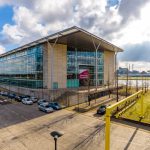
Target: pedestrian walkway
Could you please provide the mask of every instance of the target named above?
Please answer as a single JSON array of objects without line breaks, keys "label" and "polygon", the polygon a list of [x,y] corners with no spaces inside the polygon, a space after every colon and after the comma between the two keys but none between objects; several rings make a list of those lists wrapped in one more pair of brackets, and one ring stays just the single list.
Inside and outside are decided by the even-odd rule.
[{"label": "pedestrian walkway", "polygon": [[108,104],[106,103],[115,101],[116,97],[116,95],[110,95],[110,98],[108,95],[91,101],[89,102],[87,102],[73,106],[66,108],[68,110],[72,110],[82,113],[89,111],[96,108],[101,105],[104,104]]}]

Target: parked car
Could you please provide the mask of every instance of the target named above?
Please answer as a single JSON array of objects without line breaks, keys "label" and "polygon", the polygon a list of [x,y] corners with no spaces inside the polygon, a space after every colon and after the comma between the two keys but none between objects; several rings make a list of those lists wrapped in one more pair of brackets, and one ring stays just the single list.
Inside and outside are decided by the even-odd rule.
[{"label": "parked car", "polygon": [[39,110],[40,110],[47,113],[53,112],[55,110],[53,108],[48,105],[50,104],[43,104],[45,103],[41,104],[38,106]]},{"label": "parked car", "polygon": [[102,105],[98,107],[100,108],[97,109],[97,114],[104,115],[106,112],[106,105]]},{"label": "parked car", "polygon": [[8,92],[3,92],[2,90],[1,95],[4,96],[8,96]]},{"label": "parked car", "polygon": [[3,91],[0,91],[0,95],[2,95]]},{"label": "parked car", "polygon": [[0,100],[0,104],[2,105],[10,103],[10,101],[6,99],[2,100]]},{"label": "parked car", "polygon": [[21,100],[23,99],[19,96],[15,96],[15,100],[19,102],[23,101]]},{"label": "parked car", "polygon": [[23,98],[22,101],[23,104],[32,105],[33,103],[33,101],[28,98]]},{"label": "parked car", "polygon": [[17,95],[13,93],[9,93],[8,96],[8,98],[14,99],[16,96]]},{"label": "parked car", "polygon": [[49,106],[56,110],[60,110],[62,108],[60,104],[57,102],[51,102],[50,101]]},{"label": "parked car", "polygon": [[20,97],[21,99],[26,98],[30,98],[30,96],[28,95],[20,95]]},{"label": "parked car", "polygon": [[34,103],[38,101],[39,100],[35,97],[30,97],[30,100],[34,101],[32,102]]},{"label": "parked car", "polygon": [[48,102],[44,99],[40,99],[39,101],[38,99],[38,103],[37,101],[38,105],[43,104],[43,103],[48,105],[50,103]]}]

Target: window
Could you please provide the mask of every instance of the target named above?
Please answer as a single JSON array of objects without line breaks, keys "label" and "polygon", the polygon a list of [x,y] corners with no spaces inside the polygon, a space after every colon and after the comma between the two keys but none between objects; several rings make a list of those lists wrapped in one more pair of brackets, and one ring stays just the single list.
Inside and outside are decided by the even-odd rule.
[{"label": "window", "polygon": [[[80,81],[83,79],[79,79],[79,75],[82,70],[88,70],[90,79],[90,83],[91,85],[95,85],[96,83],[96,52],[92,50],[80,49],[72,48],[68,47],[67,50],[67,82],[70,83],[71,80],[77,81],[78,80],[80,84],[78,85],[83,86],[84,86],[85,81]],[[99,50],[98,49],[97,56],[97,60],[98,78],[98,85],[102,84],[103,82],[103,75],[104,69],[103,71],[104,65],[104,55],[103,51]],[[71,87],[70,84],[69,85],[69,87]]]},{"label": "window", "polygon": [[0,58],[0,83],[7,84],[9,84],[19,86],[33,88],[42,88],[43,86],[43,45],[39,45],[23,50],[23,51],[8,55]]}]

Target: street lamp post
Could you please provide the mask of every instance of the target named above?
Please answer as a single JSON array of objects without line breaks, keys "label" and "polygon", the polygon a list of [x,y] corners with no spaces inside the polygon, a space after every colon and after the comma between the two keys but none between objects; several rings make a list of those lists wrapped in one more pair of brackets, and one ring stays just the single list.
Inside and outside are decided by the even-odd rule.
[{"label": "street lamp post", "polygon": [[57,139],[62,136],[63,136],[63,133],[56,131],[54,131],[49,134],[54,138],[55,144],[55,150],[57,150]]}]

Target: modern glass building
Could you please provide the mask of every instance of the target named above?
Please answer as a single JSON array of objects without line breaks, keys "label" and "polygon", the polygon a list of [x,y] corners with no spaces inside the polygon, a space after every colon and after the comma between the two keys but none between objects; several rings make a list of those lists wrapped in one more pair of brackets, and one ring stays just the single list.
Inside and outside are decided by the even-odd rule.
[{"label": "modern glass building", "polygon": [[39,45],[32,47],[16,53],[13,53],[11,54],[0,58],[0,83],[3,84],[18,86],[24,87],[35,88],[42,88],[43,86],[43,45]]},{"label": "modern glass building", "polygon": [[107,83],[108,77],[113,83],[115,78],[114,74],[115,70],[115,54],[123,50],[110,43],[82,29],[77,27],[71,27],[71,28],[61,31],[28,44],[8,52],[0,55],[0,84],[3,84],[11,86],[16,86],[35,89],[38,88],[46,88],[50,89],[61,88],[77,88],[87,86],[100,86]]}]

